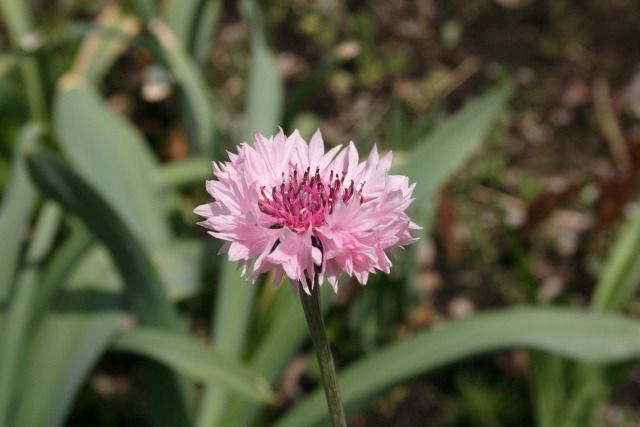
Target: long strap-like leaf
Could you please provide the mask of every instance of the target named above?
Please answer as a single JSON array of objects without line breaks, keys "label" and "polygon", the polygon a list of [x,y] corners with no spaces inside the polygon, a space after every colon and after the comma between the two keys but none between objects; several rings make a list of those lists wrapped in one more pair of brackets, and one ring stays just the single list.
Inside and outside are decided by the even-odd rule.
[{"label": "long strap-like leaf", "polygon": [[[479,315],[474,318],[451,322],[440,328],[418,333],[409,339],[391,344],[387,347],[362,359],[338,374],[344,404],[347,408],[364,398],[371,396],[400,381],[471,356],[495,350],[520,347],[545,351],[588,363],[612,363],[640,356],[640,322],[617,315],[596,314],[569,309],[538,308],[534,309],[507,309]],[[274,426],[279,427],[313,426],[327,421],[327,415],[323,402],[324,398],[322,390],[317,390]]]}]

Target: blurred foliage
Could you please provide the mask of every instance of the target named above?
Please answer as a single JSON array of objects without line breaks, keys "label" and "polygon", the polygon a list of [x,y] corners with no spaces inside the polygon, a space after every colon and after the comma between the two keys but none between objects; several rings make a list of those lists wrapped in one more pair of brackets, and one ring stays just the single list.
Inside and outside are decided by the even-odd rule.
[{"label": "blurred foliage", "polygon": [[[298,127],[306,137],[318,126],[330,145],[354,139],[365,152],[375,143],[395,154],[394,172],[408,175],[417,184],[411,216],[424,227],[420,243],[395,256],[393,274],[373,276],[366,288],[346,281],[333,299],[329,287],[323,288],[330,337],[334,345],[347,410],[355,425],[416,425],[414,418],[402,424],[403,413],[422,414],[431,426],[555,426],[622,425],[602,418],[613,411],[630,424],[637,406],[611,403],[609,397],[640,355],[636,294],[640,278],[640,216],[615,217],[619,236],[607,240],[608,227],[595,228],[568,257],[555,244],[553,232],[539,233],[533,227],[573,199],[578,211],[600,209],[589,188],[606,193],[596,184],[570,180],[563,197],[550,196],[543,171],[563,165],[564,151],[542,164],[534,162],[550,131],[544,107],[558,98],[557,87],[544,91],[527,82],[532,70],[488,63],[464,43],[490,34],[483,16],[512,17],[491,0],[440,2],[242,1],[238,3],[216,0],[42,1],[1,0],[0,55],[0,260],[0,425],[33,426],[93,425],[206,426],[325,426],[327,414],[314,366],[299,368],[298,360],[310,360],[302,311],[286,285],[274,291],[240,278],[235,266],[215,254],[221,245],[195,229],[192,208],[206,200],[202,182],[211,177],[210,163],[257,130],[267,134]],[[588,31],[589,13],[622,10],[629,3],[572,5],[565,1],[529,6],[527,1],[511,3],[516,15],[527,10],[550,30],[532,44],[541,62],[588,60],[597,39]],[[580,109],[589,97],[576,82],[549,120],[591,121]],[[543,271],[568,269],[576,272],[559,292]],[[539,169],[513,171],[514,148]],[[501,39],[495,50],[507,56],[522,49]],[[630,191],[613,200],[620,206],[635,195]],[[598,151],[587,144],[578,154]]]}]

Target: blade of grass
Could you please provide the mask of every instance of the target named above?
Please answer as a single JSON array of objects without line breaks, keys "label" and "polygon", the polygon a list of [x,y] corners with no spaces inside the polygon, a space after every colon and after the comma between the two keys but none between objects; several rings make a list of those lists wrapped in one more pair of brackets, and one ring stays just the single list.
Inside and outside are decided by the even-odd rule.
[{"label": "blade of grass", "polygon": [[[467,357],[499,349],[524,347],[552,353],[587,363],[612,363],[640,356],[640,324],[635,320],[620,316],[589,313],[566,309],[519,309],[503,310],[482,314],[469,319],[453,321],[437,329],[418,333],[403,341],[394,343],[362,359],[339,373],[343,401],[346,407],[353,407],[356,403],[381,391],[395,383]],[[280,427],[312,426],[328,420],[324,406],[322,390],[316,390],[274,425]]]},{"label": "blade of grass", "polygon": [[16,271],[18,266],[25,228],[29,219],[34,199],[34,190],[30,182],[25,167],[24,158],[25,154],[35,149],[38,141],[42,135],[44,128],[40,123],[31,122],[23,127],[18,139],[17,149],[14,155],[10,180],[2,201],[0,213],[0,233],[2,240],[0,247],[0,257],[3,266],[0,270],[0,328],[3,323],[3,311],[7,307],[12,290]]},{"label": "blade of grass", "polygon": [[149,357],[170,367],[197,381],[214,382],[241,396],[246,399],[265,403],[273,401],[273,396],[265,379],[233,359],[218,351],[201,345],[191,339],[168,332],[147,328],[138,328],[123,333],[114,343],[114,349],[138,354]]},{"label": "blade of grass", "polygon": [[59,142],[79,172],[109,203],[116,210],[127,226],[145,246],[168,244],[170,240],[170,232],[160,199],[155,191],[157,168],[154,159],[137,130],[128,122],[107,108],[96,89],[76,76],[68,74],[60,80],[55,100],[55,124]]}]

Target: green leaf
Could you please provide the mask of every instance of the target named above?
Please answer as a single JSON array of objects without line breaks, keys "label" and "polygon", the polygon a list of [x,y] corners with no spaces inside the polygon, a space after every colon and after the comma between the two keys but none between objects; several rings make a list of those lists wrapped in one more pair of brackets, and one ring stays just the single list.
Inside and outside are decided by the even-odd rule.
[{"label": "green leaf", "polygon": [[29,179],[25,168],[24,159],[25,154],[35,149],[38,140],[42,135],[44,128],[41,123],[31,122],[24,126],[20,134],[16,152],[12,164],[12,170],[10,180],[2,201],[0,212],[0,236],[2,236],[2,243],[0,247],[0,257],[3,266],[0,270],[0,328],[2,324],[3,311],[9,303],[8,298],[11,293],[23,243],[22,237],[29,219],[34,199],[34,191]]},{"label": "green leaf", "polygon": [[212,325],[212,338],[215,342],[217,348],[233,357],[240,358],[245,350],[247,336],[254,303],[256,288],[246,277],[242,277],[235,262],[224,260],[221,264],[222,271],[217,284],[218,291],[215,300],[215,318]]},{"label": "green leaf", "polygon": [[128,3],[145,22],[147,22],[153,18],[157,14],[156,10],[157,8],[155,0],[130,0]]},{"label": "green leaf", "polygon": [[245,141],[252,141],[254,132],[259,132],[267,136],[273,135],[276,131],[282,114],[283,102],[283,88],[282,81],[279,75],[276,61],[266,44],[262,31],[257,28],[252,31],[251,40],[251,65],[248,80],[248,88],[246,102],[246,108],[248,115],[248,123]]},{"label": "green leaf", "polygon": [[0,349],[0,425],[11,425],[11,407],[16,396],[13,394],[16,381],[18,379],[20,363],[25,354],[24,347],[32,323],[33,311],[39,276],[39,267],[50,250],[57,231],[61,214],[58,206],[50,202],[43,209],[39,215],[34,234],[26,256],[26,266],[18,276],[16,290],[7,309],[7,313],[0,328],[0,341],[3,345]]},{"label": "green leaf", "polygon": [[634,218],[627,220],[619,231],[617,238],[608,256],[601,275],[596,286],[591,304],[591,308],[597,311],[614,311],[619,309],[632,298],[640,285],[640,214],[636,214]]},{"label": "green leaf", "polygon": [[[252,368],[266,376],[270,382],[274,382],[280,375],[284,367],[309,334],[303,310],[299,299],[292,295],[287,285],[281,286],[277,293],[269,318],[264,322],[268,324],[268,328],[255,351],[251,354],[249,363]],[[259,413],[260,408],[236,401],[229,405],[221,426],[249,426]],[[330,286],[324,286],[320,288],[324,311],[328,310],[330,297],[334,293]]]},{"label": "green leaf", "polygon": [[[169,426],[174,427],[191,425],[187,409],[190,405],[186,402],[191,398],[192,385],[184,381],[180,383],[175,373],[165,367],[147,360],[141,367],[140,372],[147,395],[148,403],[149,424],[155,426]],[[98,283],[105,291],[122,291],[122,282],[114,267],[113,262],[103,245],[95,245],[83,258],[71,278],[72,283],[86,284]],[[88,303],[82,303],[83,294],[79,292],[71,293],[62,296],[60,305],[65,307],[77,300],[80,304],[74,304],[80,307],[93,307]],[[121,294],[110,292],[114,305],[123,310],[124,301]],[[185,389],[177,388],[184,385]],[[100,306],[94,309],[100,311]]]},{"label": "green leaf", "polygon": [[[216,297],[215,314],[212,326],[212,341],[220,352],[237,359],[241,359],[248,335],[248,328],[252,313],[255,291],[255,287],[245,279],[241,277],[235,263],[228,260],[222,263],[222,272],[218,285],[218,291]],[[218,424],[228,403],[229,396],[213,384],[207,384],[203,397],[196,425],[203,427],[212,427]]]},{"label": "green leaf", "polygon": [[222,0],[200,0],[200,12],[194,29],[192,32],[193,36],[192,38],[191,51],[196,59],[201,64],[205,64],[212,50],[212,41],[215,29],[220,17],[222,8]]},{"label": "green leaf", "polygon": [[529,351],[529,365],[531,393],[534,399],[533,404],[535,411],[536,425],[539,427],[553,427],[559,425],[559,422],[567,412],[567,407],[571,403],[567,400],[566,379],[569,366],[569,362],[553,354],[541,353],[537,351]]},{"label": "green leaf", "polygon": [[[613,312],[621,309],[632,299],[640,285],[640,215],[636,214],[633,218],[626,220],[619,229],[616,239],[610,251],[596,285],[591,302],[590,309],[597,312]],[[604,379],[606,372],[603,368],[586,365],[578,365],[571,379],[572,385],[570,398],[571,404],[569,411],[564,411],[558,425],[565,426],[572,426],[584,424],[582,420],[589,408],[599,408],[604,404],[610,391],[609,387]]]},{"label": "green leaf", "polygon": [[95,21],[95,28],[84,38],[76,56],[71,72],[81,75],[88,81],[94,84],[98,84],[115,61],[126,48],[129,41],[140,32],[140,20],[133,15],[125,13],[118,2],[107,2]]},{"label": "green leaf", "polygon": [[114,346],[115,350],[131,352],[149,357],[197,381],[214,382],[247,399],[262,402],[269,402],[273,400],[273,396],[265,379],[242,365],[234,359],[212,349],[199,344],[192,339],[167,332],[146,328],[138,328],[124,333],[116,340]]},{"label": "green leaf", "polygon": [[432,205],[439,190],[454,173],[465,163],[486,137],[497,117],[504,107],[511,91],[509,85],[502,85],[485,94],[479,99],[465,106],[445,123],[416,144],[414,148],[409,152],[407,162],[394,169],[394,173],[407,175],[411,182],[417,182],[413,195],[421,206]]},{"label": "green leaf", "polygon": [[34,28],[32,20],[28,10],[29,4],[21,0],[0,0],[0,15],[4,18],[2,22],[11,41],[12,47],[16,54],[20,53],[20,66],[25,94],[29,107],[31,119],[45,122],[47,119],[47,105],[45,99],[46,95],[46,91],[36,58],[33,54],[36,49],[29,49],[29,39],[34,33]]},{"label": "green leaf", "polygon": [[[177,241],[169,247],[152,249],[149,253],[151,262],[160,274],[161,282],[165,284],[167,297],[172,301],[179,301],[192,296],[200,291],[201,285],[199,272],[202,247],[200,243],[194,240]],[[71,265],[77,260],[69,257],[77,257],[78,253],[85,255],[82,261],[83,265],[89,264],[92,270],[100,273],[103,283],[121,284],[120,274],[109,257],[95,255],[96,252],[103,253],[105,249],[101,246],[87,247],[92,241],[84,234],[65,243],[55,255],[55,264],[52,278],[46,277],[41,286],[46,295],[42,295],[43,301],[39,301],[39,305],[45,304],[47,295],[55,294],[55,287],[61,283],[60,276]],[[58,254],[65,256],[58,260]],[[64,253],[65,249],[68,253]]]},{"label": "green leaf", "polygon": [[210,152],[214,129],[214,114],[209,98],[209,91],[206,83],[196,64],[186,51],[184,47],[168,26],[159,20],[153,20],[150,25],[150,29],[157,39],[163,50],[164,55],[174,74],[182,86],[191,110],[196,122],[199,147],[204,152]]},{"label": "green leaf", "polygon": [[[281,285],[268,318],[265,322],[269,325],[257,348],[250,357],[251,366],[268,376],[271,380],[275,379],[290,357],[304,340],[308,338],[308,329],[299,298],[292,294],[285,279],[285,284]],[[333,292],[331,286],[322,286],[320,292],[324,312],[328,309]]]},{"label": "green leaf", "polygon": [[201,290],[202,284],[200,271],[201,267],[202,253],[204,249],[202,242],[195,239],[189,240],[175,240],[169,245],[161,247],[155,247],[150,250],[150,259],[155,268],[159,271],[162,281],[165,285],[167,295],[170,300],[175,301],[179,301],[193,296]]},{"label": "green leaf", "polygon": [[66,281],[67,276],[71,273],[78,262],[82,260],[85,255],[91,253],[94,240],[87,230],[76,219],[70,221],[70,230],[66,239],[57,247],[55,252],[51,254],[51,258],[47,264],[41,276],[38,293],[34,302],[34,322],[38,322],[40,317],[45,315],[49,306],[61,290]]},{"label": "green leaf", "polygon": [[[174,308],[169,301],[162,282],[141,245],[118,215],[104,199],[79,176],[52,155],[41,153],[30,155],[27,161],[30,173],[36,184],[44,194],[55,199],[69,211],[80,217],[95,236],[106,245],[125,283],[125,296],[142,324],[181,331],[181,326]],[[152,398],[151,407],[162,405],[175,415],[174,425],[189,425],[186,416],[186,409],[189,405],[185,384],[168,369],[155,370],[154,381],[163,384],[166,395],[177,396],[169,402],[159,402]]]},{"label": "green leaf", "polygon": [[128,227],[145,246],[168,243],[170,236],[169,228],[162,206],[161,199],[156,192],[157,172],[155,161],[137,130],[128,122],[106,107],[96,89],[73,75],[68,75],[60,81],[55,100],[55,115],[54,120],[58,137],[60,143],[78,171],[109,203],[116,210]]},{"label": "green leaf", "polygon": [[23,39],[27,37],[31,33],[33,26],[31,19],[28,13],[28,4],[25,3],[19,0],[1,0],[0,5],[2,12],[4,25],[6,25],[9,34],[16,45],[20,45]]},{"label": "green leaf", "polygon": [[211,51],[206,47],[210,47],[215,26],[218,21],[222,4],[222,0],[169,0],[164,2],[163,14],[167,23],[173,32],[187,51],[191,53],[195,61],[202,65],[205,63],[205,57]]},{"label": "green leaf", "polygon": [[98,281],[89,283],[82,282],[72,286],[58,298],[60,302],[55,311],[49,313],[37,329],[33,340],[27,350],[20,383],[17,391],[18,399],[14,426],[59,426],[66,425],[65,420],[68,412],[80,388],[86,382],[88,374],[110,343],[116,332],[122,329],[125,323],[125,317],[121,310],[123,303],[121,293]]},{"label": "green leaf", "polygon": [[126,285],[126,293],[134,309],[144,324],[174,328],[178,327],[177,316],[167,298],[163,284],[143,248],[118,215],[104,199],[79,176],[51,154],[37,153],[29,156],[27,162],[30,174],[38,187],[45,195],[57,201],[67,210],[80,217],[95,236],[105,244],[119,270]]},{"label": "green leaf", "polygon": [[[396,383],[461,359],[486,352],[502,349],[523,347],[552,353],[587,363],[613,363],[640,356],[640,323],[632,319],[614,315],[596,314],[566,309],[510,309],[481,314],[469,319],[453,321],[435,329],[417,333],[406,340],[394,343],[360,360],[353,365],[342,370],[338,375],[344,404],[348,408]],[[312,426],[327,421],[327,412],[322,390],[317,390],[274,425],[280,427]]]},{"label": "green leaf", "polygon": [[212,178],[212,162],[208,156],[204,157],[193,157],[168,163],[162,166],[159,171],[159,179],[158,186],[162,189],[173,190],[182,186],[196,183],[202,183],[206,180]]},{"label": "green leaf", "polygon": [[200,0],[166,0],[162,6],[164,19],[177,39],[178,39],[183,47],[188,48],[191,35],[197,16]]}]

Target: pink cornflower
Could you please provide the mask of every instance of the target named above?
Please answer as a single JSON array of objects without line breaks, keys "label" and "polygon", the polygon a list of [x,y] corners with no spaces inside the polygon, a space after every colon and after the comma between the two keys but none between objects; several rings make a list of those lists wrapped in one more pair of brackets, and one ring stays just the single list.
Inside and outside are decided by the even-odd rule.
[{"label": "pink cornflower", "polygon": [[361,284],[365,284],[369,274],[379,270],[389,272],[392,264],[384,250],[415,242],[409,231],[420,229],[404,212],[412,201],[411,195],[415,184],[410,185],[407,177],[388,174],[392,159],[391,151],[380,160],[375,146],[366,161],[359,163],[358,151],[352,141],[344,151],[338,146],[325,153],[323,140],[318,130],[308,144],[295,130],[288,138],[282,131],[269,139],[258,133],[254,136],[254,146],[244,143],[239,146],[237,154],[229,153],[230,161],[212,165],[216,180],[206,181],[206,189],[215,201],[197,207],[193,212],[206,219],[200,223],[213,236],[226,241],[220,252],[228,254],[230,260],[239,261],[244,275],[248,270],[253,281],[262,273],[275,269],[274,285],[278,284],[286,273],[295,293],[300,286],[309,294],[316,281],[321,285],[325,276],[336,292],[340,273],[356,277]]}]

